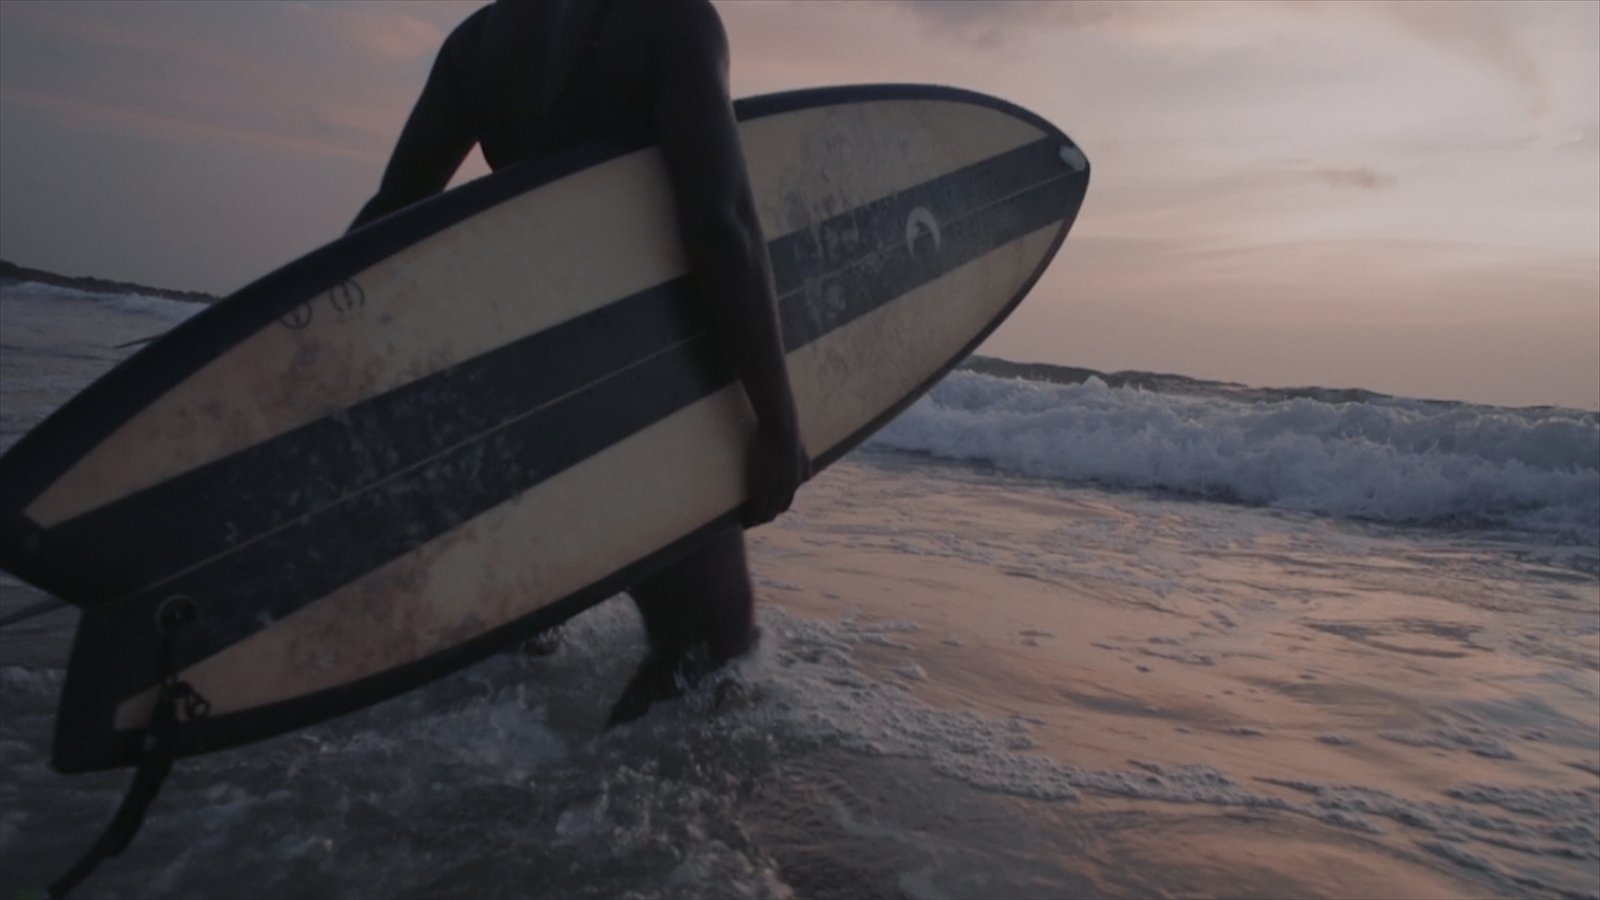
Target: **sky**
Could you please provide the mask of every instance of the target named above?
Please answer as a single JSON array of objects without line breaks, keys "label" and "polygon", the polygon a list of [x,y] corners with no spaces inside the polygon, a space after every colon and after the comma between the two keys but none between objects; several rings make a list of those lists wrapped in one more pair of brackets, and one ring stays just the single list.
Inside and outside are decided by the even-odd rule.
[{"label": "sky", "polygon": [[[1600,409],[1600,2],[1081,2],[890,0],[864,2],[717,2],[730,38],[735,96],[831,84],[925,81],[981,91],[1021,104],[1062,127],[1085,151],[1094,166],[1088,197],[1064,249],[1018,311],[979,350],[991,356],[1112,370],[1147,370],[1266,386],[1358,387],[1412,397]],[[480,2],[2,2],[0,6],[0,258],[29,267],[224,295],[340,234],[372,191],[443,37]],[[456,181],[487,172],[476,153]]]}]

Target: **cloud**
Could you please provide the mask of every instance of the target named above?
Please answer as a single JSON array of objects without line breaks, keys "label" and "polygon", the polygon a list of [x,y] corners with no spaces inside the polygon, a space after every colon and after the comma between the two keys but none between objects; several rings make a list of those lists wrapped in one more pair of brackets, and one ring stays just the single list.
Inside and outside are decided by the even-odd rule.
[{"label": "cloud", "polygon": [[1564,257],[1494,244],[1423,240],[1279,240],[1198,253],[1185,241],[1101,238],[1075,230],[1055,262],[1016,313],[978,351],[1011,359],[1086,366],[1103,370],[1144,369],[1262,385],[1304,384],[1353,385],[1405,396],[1454,398],[1511,405],[1551,403],[1594,410],[1600,403],[1600,325],[1593,299],[1600,288],[1592,258]]},{"label": "cloud", "polygon": [[[209,5],[193,8],[106,4],[41,5],[9,2],[3,7],[5,48],[0,96],[7,103],[47,112],[69,127],[122,131],[174,144],[254,140],[262,150],[366,159],[387,151],[422,83],[443,34],[442,24],[410,13],[410,7],[325,8],[301,4]],[[461,10],[428,8],[417,10],[434,19]]]},{"label": "cloud", "polygon": [[1550,109],[1550,82],[1519,27],[1524,21],[1507,5],[1449,2],[1442,0],[1406,0],[1371,7],[1390,19],[1411,35],[1457,55],[1490,67],[1531,93],[1530,110],[1535,116],[1544,116]]},{"label": "cloud", "polygon": [[330,25],[367,54],[382,60],[401,61],[432,56],[439,49],[444,37],[443,29],[433,23],[403,13],[383,13],[360,10],[326,10],[320,12]]},{"label": "cloud", "polygon": [[1021,32],[1040,26],[1072,28],[1103,24],[1116,17],[1137,14],[1135,1],[1085,0],[1081,2],[1047,3],[1030,0],[988,0],[984,3],[965,0],[898,0],[898,4],[913,15],[929,30],[981,46],[994,46]]},{"label": "cloud", "polygon": [[5,90],[3,96],[9,102],[48,113],[64,126],[81,129],[108,129],[170,143],[212,142],[220,139],[242,144],[255,151],[285,153],[297,156],[330,156],[369,162],[381,162],[386,156],[332,139],[335,129],[326,123],[314,109],[306,105],[291,109],[292,118],[303,126],[296,131],[311,133],[303,135],[236,124],[200,121],[124,106],[107,105],[76,97],[26,90]]},{"label": "cloud", "polygon": [[199,69],[244,79],[270,78],[279,71],[275,62],[243,52],[238,46],[193,35],[176,34],[152,28],[129,27],[107,16],[93,14],[104,10],[70,5],[7,4],[10,27],[28,27],[45,40],[58,40],[78,51],[92,48],[96,52],[83,55],[90,62],[104,62],[103,50],[119,51],[144,63],[148,75],[163,76],[170,70]]},{"label": "cloud", "polygon": [[1037,0],[989,0],[981,3],[970,0],[894,0],[897,6],[917,20],[927,32],[984,50],[1002,48],[1040,30],[1116,29],[1128,36],[1150,29],[1163,30],[1173,17],[1190,18],[1197,3],[1151,3],[1144,0],[1068,0],[1064,2],[1044,3]]},{"label": "cloud", "polygon": [[1370,166],[1355,166],[1353,167],[1324,167],[1311,169],[1306,174],[1313,179],[1326,183],[1335,187],[1373,190],[1391,187],[1396,183],[1396,177],[1381,172]]},{"label": "cloud", "polygon": [[1372,34],[1371,22],[1496,73],[1527,93],[1529,113],[1541,118],[1553,111],[1554,78],[1541,61],[1535,33],[1552,28],[1593,34],[1593,4],[1461,3],[1454,0],[1388,0],[1354,5],[1343,0],[1285,0],[1269,3],[1218,0],[1179,3],[1154,0],[1080,0],[1076,2],[1038,2],[1034,0],[896,0],[895,5],[918,20],[925,32],[984,51],[1003,50],[1041,31],[1093,31],[1121,43],[1190,52],[1254,50],[1264,52],[1312,26],[1343,23]]}]

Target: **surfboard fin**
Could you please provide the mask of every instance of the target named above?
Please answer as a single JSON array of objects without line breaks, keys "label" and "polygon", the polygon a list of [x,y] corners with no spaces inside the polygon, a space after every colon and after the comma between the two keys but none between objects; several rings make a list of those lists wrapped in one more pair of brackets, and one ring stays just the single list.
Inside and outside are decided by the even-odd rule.
[{"label": "surfboard fin", "polygon": [[196,721],[209,715],[210,705],[191,685],[177,678],[173,647],[176,638],[198,618],[198,612],[192,600],[182,596],[169,599],[158,612],[162,640],[159,656],[160,685],[155,707],[145,733],[134,778],[123,800],[102,834],[72,868],[47,889],[51,898],[63,898],[106,859],[119,854],[129,845],[142,826],[147,809],[159,792],[173,765],[181,724],[178,713],[181,705],[185,720]]}]

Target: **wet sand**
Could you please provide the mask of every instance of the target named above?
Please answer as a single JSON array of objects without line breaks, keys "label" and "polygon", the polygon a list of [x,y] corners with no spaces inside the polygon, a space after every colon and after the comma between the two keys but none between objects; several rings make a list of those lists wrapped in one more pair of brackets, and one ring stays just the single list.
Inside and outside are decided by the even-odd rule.
[{"label": "wet sand", "polygon": [[[1024,801],[1014,815],[1055,823],[1039,830],[1071,839],[1058,848],[1102,890],[1123,883],[1131,893],[1387,896],[1517,895],[1529,890],[1590,895],[1600,877],[1593,837],[1600,790],[1600,589],[1581,548],[1541,550],[1492,536],[1367,526],[1292,514],[1075,489],[879,454],[838,466],[804,492],[794,513],[757,536],[755,558],[767,602],[818,620],[905,622],[856,645],[863,669],[935,707],[1012,722],[1020,748],[1071,768],[1149,773],[1155,802],[1083,773],[1065,805]],[[1218,773],[1231,781],[1211,793],[1174,775],[1190,767]],[[1022,794],[1061,781],[1019,778],[995,787]]]},{"label": "wet sand", "polygon": [[[787,517],[751,535],[765,637],[758,652],[720,680],[622,730],[600,732],[605,711],[643,648],[630,604],[620,597],[577,619],[553,658],[506,656],[386,705],[270,742],[181,763],[136,845],[86,884],[84,896],[243,895],[245,883],[268,895],[669,895],[689,889],[742,896],[1591,896],[1600,877],[1600,636],[1600,596],[1582,548],[1541,548],[1494,536],[1383,528],[1246,508],[1060,486],[881,454],[842,461],[806,488]],[[7,891],[50,876],[90,841],[119,796],[127,773],[65,777],[44,770],[50,717],[74,613],[62,610],[0,633],[6,703],[3,841]],[[0,591],[6,610],[38,596],[14,582]],[[493,785],[492,819],[460,806]],[[202,859],[192,842],[221,827]],[[417,848],[441,841],[448,864]]]}]

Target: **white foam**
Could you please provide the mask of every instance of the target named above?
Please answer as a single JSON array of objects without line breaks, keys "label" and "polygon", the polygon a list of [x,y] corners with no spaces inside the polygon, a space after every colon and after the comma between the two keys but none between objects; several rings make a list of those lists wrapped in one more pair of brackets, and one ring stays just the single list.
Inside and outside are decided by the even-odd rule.
[{"label": "white foam", "polygon": [[1342,404],[1307,398],[1253,402],[1110,387],[1095,377],[1079,385],[1054,385],[957,371],[868,442],[868,448],[914,452],[955,460],[982,461],[1010,473],[1127,488],[1156,488],[1283,509],[1390,522],[1490,524],[1542,530],[1573,530],[1586,537],[1600,532],[1600,420],[1594,413],[1550,408],[1523,410],[1383,398]]},{"label": "white foam", "polygon": [[120,312],[147,316],[173,324],[184,321],[206,308],[203,304],[140,294],[107,295],[100,301],[107,306]]},{"label": "white foam", "polygon": [[[1004,720],[966,712],[935,709],[912,698],[893,681],[877,681],[855,666],[849,651],[860,644],[875,644],[885,625],[896,631],[915,631],[913,622],[865,623],[849,618],[835,622],[808,621],[771,608],[762,611],[763,629],[770,637],[756,660],[743,666],[744,676],[759,680],[775,702],[752,711],[751,719],[778,734],[807,743],[834,744],[860,754],[924,759],[935,771],[985,790],[1037,799],[1068,800],[1085,791],[1137,799],[1277,809],[1291,809],[1285,800],[1243,789],[1229,776],[1203,765],[1168,767],[1139,761],[1131,771],[1098,771],[1067,765],[1032,751],[1034,741],[1019,738],[1018,719]],[[919,664],[908,662],[890,669],[898,678],[920,681],[930,677]]]},{"label": "white foam", "polygon": [[[635,724],[599,733],[551,725],[551,705],[608,703],[626,667],[600,691],[590,682],[606,665],[641,653],[633,611],[619,599],[573,621],[555,654],[532,658],[507,653],[382,705],[269,742],[185,761],[134,846],[106,873],[180,894],[222,894],[245,878],[268,894],[415,893],[438,887],[565,894],[582,891],[650,896],[783,896],[793,894],[768,851],[735,823],[764,813],[747,805],[748,786],[817,751],[920,760],[934,771],[984,791],[1056,802],[1091,793],[1140,801],[1257,809],[1310,818],[1356,832],[1436,843],[1449,862],[1543,893],[1542,860],[1595,858],[1597,792],[1471,783],[1410,799],[1374,787],[1256,779],[1300,794],[1276,797],[1217,767],[1131,760],[1122,770],[1092,770],[1067,764],[1038,749],[1028,734],[1037,719],[935,709],[899,686],[910,667],[929,681],[940,677],[903,657],[880,680],[853,658],[875,636],[919,633],[913,621],[812,621],[769,607],[761,615],[765,637],[756,655],[680,702],[660,704]],[[0,667],[0,697],[15,713],[0,725],[0,854],[12,863],[39,850],[37,809],[98,826],[127,785],[123,773],[65,778],[48,771],[47,687],[60,676]],[[1531,864],[1494,855],[1503,849],[1527,856]]]},{"label": "white foam", "polygon": [[83,290],[69,287],[32,282],[7,281],[0,288],[0,295],[10,299],[38,300],[60,304],[92,304],[129,314],[146,316],[175,324],[191,317],[207,307],[203,304],[134,292],[112,293]]}]

